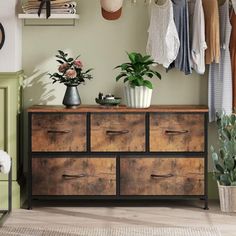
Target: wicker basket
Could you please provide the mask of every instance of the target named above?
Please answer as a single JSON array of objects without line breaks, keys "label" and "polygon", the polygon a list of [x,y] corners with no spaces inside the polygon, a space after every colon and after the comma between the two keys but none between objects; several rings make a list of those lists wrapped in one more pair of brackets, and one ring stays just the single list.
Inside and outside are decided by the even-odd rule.
[{"label": "wicker basket", "polygon": [[224,186],[219,184],[219,181],[218,184],[218,188],[219,192],[220,202],[221,211],[224,212],[236,212],[236,186]]}]

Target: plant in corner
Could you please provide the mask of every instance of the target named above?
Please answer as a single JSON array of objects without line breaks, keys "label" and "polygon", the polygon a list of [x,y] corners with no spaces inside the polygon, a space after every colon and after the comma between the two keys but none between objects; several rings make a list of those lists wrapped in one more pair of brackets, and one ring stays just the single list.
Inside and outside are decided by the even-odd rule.
[{"label": "plant in corner", "polygon": [[63,104],[68,108],[74,108],[80,105],[81,103],[80,97],[79,95],[77,86],[81,84],[85,84],[85,80],[92,80],[92,76],[89,72],[93,69],[89,69],[85,71],[83,69],[83,65],[81,61],[78,56],[74,59],[68,56],[69,55],[61,50],[58,50],[59,54],[56,55],[57,61],[59,63],[58,72],[51,74],[49,74],[51,79],[53,80],[53,83],[59,82],[60,83],[64,83],[67,87],[65,95],[63,100]]},{"label": "plant in corner", "polygon": [[161,79],[161,75],[156,71],[151,69],[150,67],[157,64],[151,58],[151,56],[147,55],[144,56],[139,53],[133,52],[127,54],[129,58],[130,62],[124,63],[115,67],[115,69],[119,68],[121,70],[120,74],[116,77],[116,81],[119,81],[120,79],[124,79],[124,83],[126,83],[125,90],[125,95],[127,103],[127,106],[137,108],[146,108],[150,106],[153,87],[152,83],[148,80],[154,77]]},{"label": "plant in corner", "polygon": [[236,212],[236,115],[234,114],[228,115],[224,114],[218,115],[217,113],[218,140],[219,138],[219,148],[218,153],[212,146],[211,148],[214,167],[214,176],[218,183],[219,193],[220,198],[221,210],[225,212]]}]

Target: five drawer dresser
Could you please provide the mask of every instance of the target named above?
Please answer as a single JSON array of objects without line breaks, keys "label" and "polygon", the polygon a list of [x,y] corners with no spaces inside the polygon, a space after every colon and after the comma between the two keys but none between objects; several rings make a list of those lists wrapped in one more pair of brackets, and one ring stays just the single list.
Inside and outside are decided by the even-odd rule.
[{"label": "five drawer dresser", "polygon": [[199,199],[204,200],[204,208],[208,209],[207,178],[207,139],[208,109],[204,106],[152,106],[146,109],[135,109],[122,106],[116,107],[106,107],[89,105],[70,110],[60,106],[34,106],[28,109],[29,119],[29,172],[28,176],[29,184],[29,209],[31,209],[33,200],[49,200],[94,199],[129,200],[180,199]]}]

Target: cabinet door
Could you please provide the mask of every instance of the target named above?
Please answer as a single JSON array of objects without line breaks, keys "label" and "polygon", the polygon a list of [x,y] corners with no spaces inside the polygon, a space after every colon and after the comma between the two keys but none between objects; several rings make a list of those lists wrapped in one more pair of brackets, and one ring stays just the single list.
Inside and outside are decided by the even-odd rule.
[{"label": "cabinet door", "polygon": [[62,157],[58,158],[50,157],[37,158],[32,158],[32,194],[35,195],[116,195],[116,159],[108,157],[106,158],[76,158]]},{"label": "cabinet door", "polygon": [[154,113],[150,115],[150,151],[155,152],[204,152],[204,114],[176,114],[162,113],[158,114]]},{"label": "cabinet door", "polygon": [[86,151],[86,114],[55,114],[52,113],[48,114],[32,114],[32,152],[51,151],[56,151],[60,152],[65,151],[79,151],[81,152]]},{"label": "cabinet door", "polygon": [[95,151],[99,152],[114,151],[120,152],[121,151],[131,151],[138,152],[136,151],[145,152],[145,114],[115,114],[91,114],[91,151],[95,152]]},{"label": "cabinet door", "polygon": [[121,183],[120,190],[121,195],[204,195],[204,158],[186,158],[182,157],[178,158],[158,158],[148,158],[150,157],[142,158],[134,158],[126,157],[120,159],[120,185]]}]

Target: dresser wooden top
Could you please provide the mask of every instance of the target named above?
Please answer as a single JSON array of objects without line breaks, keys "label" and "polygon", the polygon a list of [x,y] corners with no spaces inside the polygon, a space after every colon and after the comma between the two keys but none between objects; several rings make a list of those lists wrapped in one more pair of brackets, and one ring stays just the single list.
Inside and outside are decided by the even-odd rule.
[{"label": "dresser wooden top", "polygon": [[68,109],[63,106],[41,105],[37,105],[29,108],[28,107],[28,112],[64,112],[69,113],[80,112],[84,113],[89,112],[93,112],[97,113],[102,112],[127,112],[125,113],[134,112],[160,112],[158,113],[165,112],[181,112],[204,113],[208,112],[208,107],[204,105],[153,105],[148,108],[136,109],[138,108],[129,108],[124,105],[117,106],[113,107],[102,106],[98,105],[82,105],[75,109]]}]

